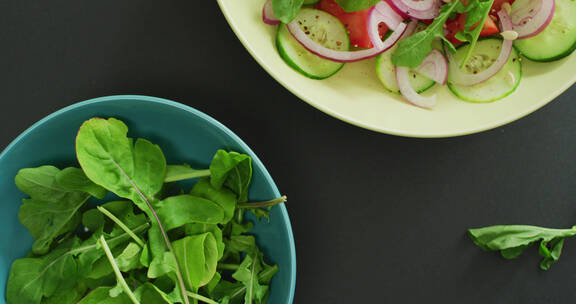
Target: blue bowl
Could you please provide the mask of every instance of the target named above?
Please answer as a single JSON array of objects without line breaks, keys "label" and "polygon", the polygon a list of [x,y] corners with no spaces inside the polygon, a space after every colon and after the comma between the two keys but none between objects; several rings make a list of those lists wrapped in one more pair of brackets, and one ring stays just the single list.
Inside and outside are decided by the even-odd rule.
[{"label": "blue bowl", "polygon": [[[253,158],[254,176],[249,196],[251,200],[265,200],[281,196],[278,189],[264,166],[251,149],[234,133],[214,119],[190,107],[164,99],[142,96],[110,96],[81,102],[62,109],[48,116],[32,126],[13,141],[0,155],[0,192],[2,196],[2,204],[0,208],[0,218],[3,226],[0,232],[0,303],[5,303],[5,286],[10,267],[14,260],[24,256],[31,248],[33,240],[29,233],[19,222],[17,215],[24,194],[18,190],[14,183],[14,177],[19,169],[49,164],[60,166],[77,165],[74,144],[76,133],[83,121],[93,117],[115,117],[124,121],[129,127],[129,136],[145,138],[161,146],[169,163],[180,163],[185,162],[201,167],[207,167],[216,149],[232,150],[248,154]],[[255,226],[254,233],[260,246],[271,262],[278,264],[280,269],[271,284],[270,304],[291,304],[293,300],[296,276],[296,259],[294,242],[287,210],[283,204],[272,209],[270,223],[258,222]]]}]

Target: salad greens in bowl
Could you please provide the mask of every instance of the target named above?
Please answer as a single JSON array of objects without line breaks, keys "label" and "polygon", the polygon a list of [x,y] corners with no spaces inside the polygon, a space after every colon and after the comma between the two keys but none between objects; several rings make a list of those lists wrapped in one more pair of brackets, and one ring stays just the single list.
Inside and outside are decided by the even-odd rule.
[{"label": "salad greens in bowl", "polygon": [[353,124],[384,133],[418,137],[442,137],[469,134],[500,126],[530,113],[552,100],[576,81],[576,74],[571,72],[576,66],[576,2],[569,0],[384,0],[247,0],[240,4],[232,0],[218,0],[223,12],[237,35],[257,61],[278,81],[302,99],[325,112]]},{"label": "salad greens in bowl", "polygon": [[2,297],[8,304],[71,303],[200,303],[219,304],[242,303],[292,303],[295,284],[295,248],[285,202],[263,165],[249,148],[229,130],[208,116],[186,106],[162,99],[142,96],[113,96],[86,101],[67,107],[41,120],[22,134],[0,154],[0,188],[4,198],[3,210],[2,287]]}]

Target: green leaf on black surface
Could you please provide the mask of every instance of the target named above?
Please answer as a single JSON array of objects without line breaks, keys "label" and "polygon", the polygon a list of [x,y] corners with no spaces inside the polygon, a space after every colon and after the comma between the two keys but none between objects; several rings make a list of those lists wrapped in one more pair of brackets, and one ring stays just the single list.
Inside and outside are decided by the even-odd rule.
[{"label": "green leaf on black surface", "polygon": [[484,250],[489,251],[500,251],[503,257],[508,258],[514,258],[518,256],[529,246],[540,241],[539,253],[544,257],[541,263],[541,269],[546,270],[559,259],[563,244],[563,239],[576,236],[576,226],[569,229],[554,229],[525,225],[499,225],[475,229],[469,229],[469,235],[475,244]]},{"label": "green leaf on black surface", "polygon": [[237,194],[239,202],[246,202],[248,199],[248,192],[252,177],[252,168],[251,159],[248,155],[235,152],[229,152],[222,150],[218,150],[215,155],[210,165],[211,176],[210,180],[213,187],[219,190],[224,185]]}]

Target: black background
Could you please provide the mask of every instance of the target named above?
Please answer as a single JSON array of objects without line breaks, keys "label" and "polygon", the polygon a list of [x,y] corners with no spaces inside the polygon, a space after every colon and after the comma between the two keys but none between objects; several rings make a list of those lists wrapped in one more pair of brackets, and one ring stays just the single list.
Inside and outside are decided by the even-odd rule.
[{"label": "black background", "polygon": [[282,191],[290,197],[288,208],[293,225],[298,257],[298,278],[295,303],[571,303],[576,300],[576,240],[567,241],[562,259],[547,272],[538,270],[539,259],[534,247],[517,260],[505,261],[495,254],[481,252],[465,235],[466,228],[498,224],[516,223],[563,227],[576,224],[576,168],[573,161],[576,156],[576,86],[539,111],[507,126],[479,134],[449,139],[410,139],[379,134],[349,125],[325,115],[298,99],[277,83],[254,61],[233,34],[214,0],[1,0],[0,8],[0,149],[29,126],[51,112],[81,100],[113,94],[141,94],[168,98],[190,105],[214,117],[232,129],[254,149],[267,167]]}]

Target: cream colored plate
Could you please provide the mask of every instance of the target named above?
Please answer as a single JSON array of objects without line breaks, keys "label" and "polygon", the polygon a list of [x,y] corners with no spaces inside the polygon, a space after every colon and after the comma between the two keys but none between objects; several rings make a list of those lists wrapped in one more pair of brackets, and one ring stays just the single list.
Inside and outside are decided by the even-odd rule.
[{"label": "cream colored plate", "polygon": [[438,94],[439,104],[432,110],[425,110],[405,103],[400,97],[387,92],[379,82],[375,73],[374,60],[346,64],[343,69],[331,78],[324,80],[312,80],[301,75],[285,64],[276,51],[275,42],[276,27],[264,24],[261,19],[261,10],[265,0],[218,0],[221,8],[229,23],[243,44],[264,69],[286,88],[303,100],[322,111],[339,119],[361,127],[380,132],[397,135],[413,137],[447,137],[475,133],[500,126],[522,117],[536,110],[552,100],[576,82],[576,53],[562,60],[551,63],[537,63],[524,61],[523,76],[520,86],[511,96],[497,102],[486,104],[477,104],[465,102],[458,99],[445,87],[438,87],[433,90]]}]

